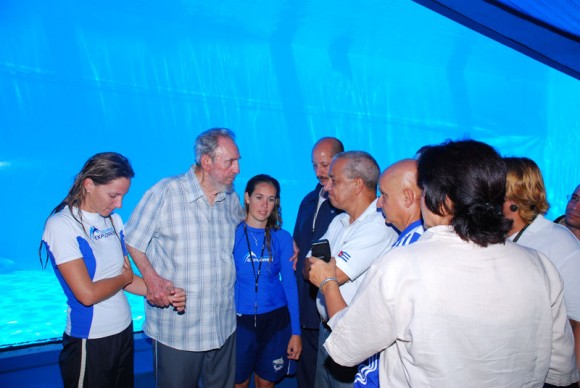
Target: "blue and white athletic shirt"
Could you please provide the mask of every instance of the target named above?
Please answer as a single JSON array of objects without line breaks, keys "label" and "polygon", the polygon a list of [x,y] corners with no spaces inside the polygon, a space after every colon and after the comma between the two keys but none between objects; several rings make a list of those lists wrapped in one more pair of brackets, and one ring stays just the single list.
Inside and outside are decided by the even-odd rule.
[{"label": "blue and white athletic shirt", "polygon": [[397,240],[393,245],[393,247],[405,246],[413,243],[419,239],[425,230],[422,223],[422,219],[420,219],[415,221],[405,228],[400,234]]},{"label": "blue and white athletic shirt", "polygon": [[[67,298],[68,309],[65,333],[73,337],[90,339],[106,337],[119,333],[128,327],[132,319],[129,305],[123,289],[108,299],[89,307],[82,305],[75,297],[59,271],[57,266],[76,259],[83,259],[92,282],[117,276],[121,273],[125,256],[127,252],[124,241],[123,223],[119,215],[113,213],[110,218],[105,218],[98,214],[81,211],[84,228],[71,214],[69,207],[63,209],[47,219],[42,239],[57,277]],[[77,218],[78,207],[71,209]]]},{"label": "blue and white athletic shirt", "polygon": [[[377,353],[359,365],[358,371],[352,388],[373,388],[380,387],[378,366],[379,368],[379,357],[380,353]],[[392,248],[409,245],[413,243],[419,239],[425,230],[422,223],[422,219],[419,219],[407,226],[400,234],[396,242],[392,246]]]}]

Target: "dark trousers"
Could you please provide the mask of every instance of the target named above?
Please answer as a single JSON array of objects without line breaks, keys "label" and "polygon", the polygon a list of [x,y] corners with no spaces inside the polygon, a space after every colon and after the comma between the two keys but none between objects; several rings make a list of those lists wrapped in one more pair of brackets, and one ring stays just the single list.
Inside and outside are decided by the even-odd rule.
[{"label": "dark trousers", "polygon": [[327,324],[321,323],[319,337],[319,349],[317,363],[317,368],[314,388],[352,388],[355,376],[358,371],[358,366],[351,367],[347,367],[337,364],[329,355],[323,345],[330,335],[331,331]]},{"label": "dark trousers", "polygon": [[208,388],[219,387],[234,387],[236,337],[235,331],[226,341],[221,348],[207,351],[189,351],[174,349],[157,341],[153,341],[154,363],[154,368],[157,387],[170,388],[196,388],[200,382],[202,387]]},{"label": "dark trousers", "polygon": [[319,331],[318,329],[310,329],[302,328],[301,337],[302,335],[302,351],[297,364],[296,376],[298,388],[310,388],[314,387],[318,351]]}]

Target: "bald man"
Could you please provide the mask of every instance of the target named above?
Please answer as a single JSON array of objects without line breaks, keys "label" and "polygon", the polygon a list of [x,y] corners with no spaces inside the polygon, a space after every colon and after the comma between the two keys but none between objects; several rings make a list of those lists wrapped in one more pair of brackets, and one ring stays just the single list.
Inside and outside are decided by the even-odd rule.
[{"label": "bald man", "polygon": [[316,297],[318,289],[313,286],[301,276],[302,270],[306,256],[313,241],[318,241],[326,231],[334,217],[343,212],[333,206],[328,199],[328,193],[323,189],[329,178],[329,169],[333,157],[344,150],[343,144],[339,139],[332,137],[323,137],[314,144],[311,154],[311,159],[313,170],[318,181],[314,190],[307,194],[301,202],[296,220],[293,236],[298,252],[296,267],[298,275],[296,276],[298,289],[300,314],[300,320],[302,335],[302,352],[297,364],[297,371],[296,376],[299,387],[314,387],[317,359],[320,318],[316,305]]},{"label": "bald man", "polygon": [[[398,231],[399,235],[392,247],[408,245],[418,240],[424,230],[421,218],[420,202],[421,198],[421,191],[417,185],[417,161],[412,159],[405,159],[395,163],[384,170],[380,177],[379,184],[380,197],[377,202],[377,208],[381,209],[386,222]],[[339,288],[333,281],[325,285],[323,294],[330,319],[328,325],[332,328],[339,320],[346,310],[347,304],[340,293]],[[378,369],[379,355],[376,354],[360,365],[353,387],[379,387],[379,376]],[[335,276],[334,262],[325,263],[317,259],[310,259],[311,263],[308,275],[310,281],[315,285],[319,286],[324,279]]]},{"label": "bald man", "polygon": [[379,185],[380,197],[376,206],[381,209],[386,222],[396,228],[400,234],[398,240],[393,246],[398,246],[407,245],[417,240],[424,231],[421,220],[421,212],[420,207],[421,191],[417,185],[417,164],[416,160],[410,159],[404,159],[388,167],[381,175]]}]

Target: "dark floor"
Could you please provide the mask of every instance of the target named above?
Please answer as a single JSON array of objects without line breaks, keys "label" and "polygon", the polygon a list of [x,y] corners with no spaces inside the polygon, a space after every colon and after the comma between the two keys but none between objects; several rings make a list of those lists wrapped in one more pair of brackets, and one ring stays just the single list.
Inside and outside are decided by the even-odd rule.
[{"label": "dark floor", "polygon": [[[137,375],[135,377],[135,388],[155,388],[153,372],[150,373]],[[297,388],[297,383],[295,377],[288,377],[275,386],[281,388]],[[253,382],[250,383],[250,388],[254,388]],[[212,386],[207,388],[213,388]]]},{"label": "dark floor", "polygon": [[[62,347],[59,341],[48,344],[40,344],[24,348],[1,350],[0,355],[0,388],[62,388],[62,382],[58,365],[58,355]],[[141,333],[135,333],[135,388],[155,388],[151,345],[149,339]],[[297,388],[296,378],[287,378],[276,386],[283,388]],[[249,387],[255,387],[252,382]],[[206,387],[210,388],[224,388],[222,387]]]}]

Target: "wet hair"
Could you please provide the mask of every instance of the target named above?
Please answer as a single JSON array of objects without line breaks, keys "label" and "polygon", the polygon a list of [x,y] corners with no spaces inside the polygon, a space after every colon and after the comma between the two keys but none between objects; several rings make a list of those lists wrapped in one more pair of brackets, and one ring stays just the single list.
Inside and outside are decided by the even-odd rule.
[{"label": "wet hair", "polygon": [[505,196],[506,166],[499,154],[490,146],[484,143],[472,140],[461,141],[448,141],[440,145],[425,147],[421,150],[418,161],[418,185],[423,191],[425,206],[432,212],[440,216],[451,215],[450,224],[461,239],[472,242],[485,248],[488,244],[504,243],[512,224],[502,213]]},{"label": "wet hair", "polygon": [[364,151],[348,151],[337,154],[333,159],[333,161],[341,159],[346,159],[348,162],[345,167],[345,175],[350,179],[361,178],[365,186],[371,191],[376,192],[380,173],[380,169],[378,164],[374,158],[368,153]]},{"label": "wet hair", "polygon": [[89,178],[97,185],[105,185],[118,178],[126,178],[130,179],[134,177],[134,172],[128,159],[122,155],[114,152],[105,152],[96,154],[87,160],[80,171],[75,177],[73,184],[64,200],[52,210],[51,215],[58,212],[67,206],[72,207],[80,207],[86,196],[86,192],[84,188],[84,181]]},{"label": "wet hair", "polygon": [[[86,197],[86,191],[84,187],[84,180],[91,179],[96,186],[108,184],[115,179],[124,178],[130,179],[134,177],[134,171],[128,159],[124,156],[115,152],[103,152],[94,155],[86,161],[80,171],[75,177],[72,185],[67,195],[51,212],[49,216],[57,213],[67,207],[74,219],[82,225],[82,214],[80,210],[81,205]],[[42,255],[42,241],[38,252],[44,268],[46,265],[46,260],[43,264]],[[77,208],[77,213],[73,212],[73,208]]]},{"label": "wet hair", "polygon": [[330,142],[331,151],[333,156],[339,153],[344,152],[344,146],[342,142],[337,138],[333,137],[323,137],[318,140],[313,146],[313,150],[320,144],[327,141]]},{"label": "wet hair", "polygon": [[538,214],[546,214],[550,206],[548,202],[543,178],[540,169],[534,161],[525,157],[505,157],[504,161],[507,167],[506,198],[514,202],[518,208],[518,214],[527,225],[535,219]]},{"label": "wet hair", "polygon": [[[252,195],[257,185],[263,183],[273,186],[276,190],[276,198],[273,210],[268,218],[265,230],[266,246],[270,253],[271,251],[271,231],[280,229],[282,225],[282,212],[280,202],[280,193],[281,191],[279,182],[274,178],[266,174],[260,174],[251,178],[246,185],[245,192],[250,196]],[[245,203],[246,215],[249,213],[249,203]]]},{"label": "wet hair", "polygon": [[203,155],[209,155],[213,161],[215,157],[215,152],[219,145],[219,138],[228,138],[235,142],[235,134],[230,129],[224,128],[212,128],[203,132],[196,138],[194,150],[195,152],[195,160],[197,167],[201,166],[201,159]]}]

